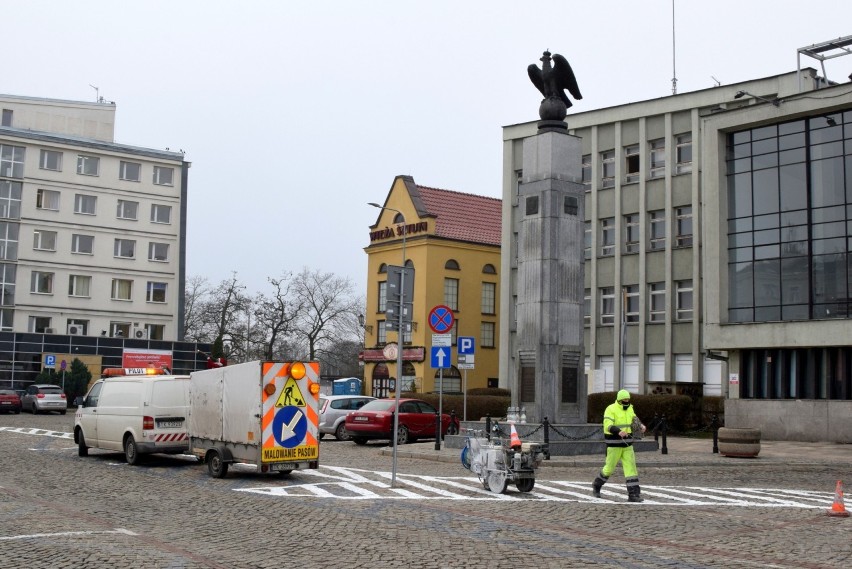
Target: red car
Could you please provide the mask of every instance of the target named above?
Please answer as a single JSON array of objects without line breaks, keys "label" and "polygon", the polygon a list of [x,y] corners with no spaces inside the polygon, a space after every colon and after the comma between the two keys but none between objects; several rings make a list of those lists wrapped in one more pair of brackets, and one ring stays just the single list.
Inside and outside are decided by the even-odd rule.
[{"label": "red car", "polygon": [[0,390],[0,412],[6,412],[18,414],[21,412],[22,406],[21,400],[18,394],[12,390]]},{"label": "red car", "polygon": [[[396,403],[395,399],[377,399],[366,404],[358,410],[350,412],[346,417],[345,424],[346,432],[357,445],[364,445],[370,439],[394,440],[392,435]],[[419,438],[435,438],[435,428],[437,409],[425,401],[414,399],[400,399],[399,428],[396,442],[400,445],[415,441]],[[443,413],[441,419],[441,434],[445,435],[450,424],[450,415]]]}]

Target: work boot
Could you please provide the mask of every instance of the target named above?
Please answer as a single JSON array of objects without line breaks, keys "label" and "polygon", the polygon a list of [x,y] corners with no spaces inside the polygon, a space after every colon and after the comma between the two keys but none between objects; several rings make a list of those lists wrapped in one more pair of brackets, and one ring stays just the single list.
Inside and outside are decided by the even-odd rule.
[{"label": "work boot", "polygon": [[602,486],[607,482],[607,478],[602,476],[600,473],[593,482],[593,486],[592,491],[594,498],[601,498],[601,493]]},{"label": "work boot", "polygon": [[644,501],[640,494],[640,486],[635,486],[633,487],[628,487],[627,492],[628,490],[628,502],[632,502],[639,503]]}]

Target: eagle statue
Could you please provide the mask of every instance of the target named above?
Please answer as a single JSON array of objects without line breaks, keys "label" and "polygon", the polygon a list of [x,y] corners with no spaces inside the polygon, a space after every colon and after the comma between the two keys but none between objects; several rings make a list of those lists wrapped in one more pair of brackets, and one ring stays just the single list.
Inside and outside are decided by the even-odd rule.
[{"label": "eagle statue", "polygon": [[570,64],[561,54],[552,54],[548,51],[544,51],[540,59],[543,68],[539,69],[535,64],[528,65],[528,73],[532,82],[544,96],[539,111],[540,116],[542,120],[549,120],[560,121],[564,119],[567,113],[567,109],[573,105],[564,92],[566,90],[577,100],[581,100],[582,96]]}]

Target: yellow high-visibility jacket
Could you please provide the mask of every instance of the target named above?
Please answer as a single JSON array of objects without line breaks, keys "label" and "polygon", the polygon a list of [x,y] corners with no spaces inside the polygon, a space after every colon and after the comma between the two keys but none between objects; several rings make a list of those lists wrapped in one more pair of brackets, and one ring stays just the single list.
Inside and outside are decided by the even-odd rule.
[{"label": "yellow high-visibility jacket", "polygon": [[608,446],[632,446],[633,442],[631,437],[623,439],[618,434],[622,430],[632,434],[632,424],[635,414],[632,403],[625,411],[617,401],[605,408],[603,422],[603,428],[606,442]]}]

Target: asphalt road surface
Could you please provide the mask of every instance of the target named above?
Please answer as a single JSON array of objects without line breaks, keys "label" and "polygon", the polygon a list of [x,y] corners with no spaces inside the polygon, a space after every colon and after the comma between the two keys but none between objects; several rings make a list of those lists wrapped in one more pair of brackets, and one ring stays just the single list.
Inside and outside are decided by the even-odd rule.
[{"label": "asphalt road surface", "polygon": [[[638,458],[644,504],[627,503],[623,476],[617,470],[600,499],[592,498],[589,486],[599,467],[542,467],[532,492],[520,493],[511,484],[505,494],[490,493],[461,463],[399,458],[396,487],[390,487],[392,463],[381,442],[362,446],[326,438],[321,443],[319,470],[297,471],[290,478],[259,474],[251,467],[233,466],[224,480],[209,478],[206,467],[189,456],[152,455],[140,466],[127,466],[122,454],[91,450],[89,458],[78,457],[73,438],[73,415],[0,415],[0,567],[11,568],[365,568],[403,567],[408,569],[617,567],[621,569],[661,567],[790,568],[848,567],[852,554],[852,518],[827,517],[837,479],[852,479],[850,463],[744,465],[719,468],[705,465],[643,468],[641,453]],[[406,447],[434,446],[426,440]]]}]

